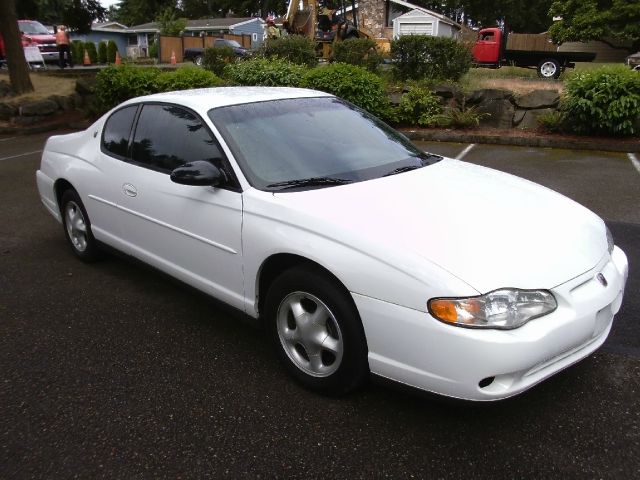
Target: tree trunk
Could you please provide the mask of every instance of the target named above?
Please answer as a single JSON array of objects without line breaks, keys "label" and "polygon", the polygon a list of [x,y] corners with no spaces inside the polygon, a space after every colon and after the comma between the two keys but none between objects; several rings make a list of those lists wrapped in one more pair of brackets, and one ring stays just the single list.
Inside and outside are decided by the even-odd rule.
[{"label": "tree trunk", "polygon": [[21,94],[33,91],[34,89],[30,79],[29,70],[24,54],[21,39],[21,35],[18,26],[14,0],[0,0],[0,32],[4,41],[6,59],[9,72],[10,83],[15,94]]}]

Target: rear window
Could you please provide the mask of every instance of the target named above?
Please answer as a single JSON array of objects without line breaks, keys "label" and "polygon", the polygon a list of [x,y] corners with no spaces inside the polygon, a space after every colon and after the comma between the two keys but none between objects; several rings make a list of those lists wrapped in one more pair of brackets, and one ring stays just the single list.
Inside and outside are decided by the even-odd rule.
[{"label": "rear window", "polygon": [[103,151],[117,157],[127,158],[129,140],[133,123],[138,106],[134,105],[119,109],[111,115],[106,122],[104,129],[102,145]]}]

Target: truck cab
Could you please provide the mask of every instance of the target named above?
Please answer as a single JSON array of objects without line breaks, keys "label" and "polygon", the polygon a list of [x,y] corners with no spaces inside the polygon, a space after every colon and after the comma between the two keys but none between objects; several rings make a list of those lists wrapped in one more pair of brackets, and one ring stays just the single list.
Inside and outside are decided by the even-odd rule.
[{"label": "truck cab", "polygon": [[480,30],[478,33],[478,38],[472,50],[472,52],[475,62],[482,65],[490,66],[492,65],[499,66],[502,55],[501,51],[502,47],[502,30],[498,28],[486,28]]},{"label": "truck cab", "polygon": [[[59,56],[56,44],[55,35],[51,34],[40,22],[33,20],[18,20],[18,26],[21,33],[21,41],[23,47],[33,46],[37,46],[41,53],[45,61],[57,61]],[[6,56],[3,39],[0,35],[0,59],[4,59]]]}]

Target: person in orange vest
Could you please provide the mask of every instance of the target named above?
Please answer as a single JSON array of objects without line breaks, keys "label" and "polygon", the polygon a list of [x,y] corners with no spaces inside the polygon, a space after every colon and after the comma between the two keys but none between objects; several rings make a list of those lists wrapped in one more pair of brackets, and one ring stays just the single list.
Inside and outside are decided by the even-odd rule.
[{"label": "person in orange vest", "polygon": [[61,69],[65,68],[65,63],[71,68],[73,67],[73,63],[70,50],[70,44],[69,37],[66,31],[66,27],[63,25],[59,25],[56,35],[56,44],[58,49],[59,55],[59,65]]}]

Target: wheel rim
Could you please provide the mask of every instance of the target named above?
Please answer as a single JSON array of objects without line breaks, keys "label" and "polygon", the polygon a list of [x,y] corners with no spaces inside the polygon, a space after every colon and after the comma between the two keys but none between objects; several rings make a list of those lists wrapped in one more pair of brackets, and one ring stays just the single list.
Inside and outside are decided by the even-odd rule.
[{"label": "wheel rim", "polygon": [[79,207],[73,200],[66,203],[65,212],[65,225],[70,240],[73,246],[77,251],[82,252],[86,250],[88,241],[87,234],[87,229],[86,222],[81,209]]},{"label": "wheel rim", "polygon": [[202,57],[199,56],[197,57],[196,58],[195,64],[198,66],[201,66],[203,61]]},{"label": "wheel rim", "polygon": [[544,77],[551,77],[555,75],[557,70],[557,65],[553,62],[544,62],[540,68],[541,72]]},{"label": "wheel rim", "polygon": [[320,299],[306,292],[294,292],[285,297],[278,308],[277,317],[277,327],[279,339],[284,350],[291,361],[302,371],[314,377],[327,377],[334,373],[340,366],[343,354],[343,337],[338,323],[333,313]]}]

